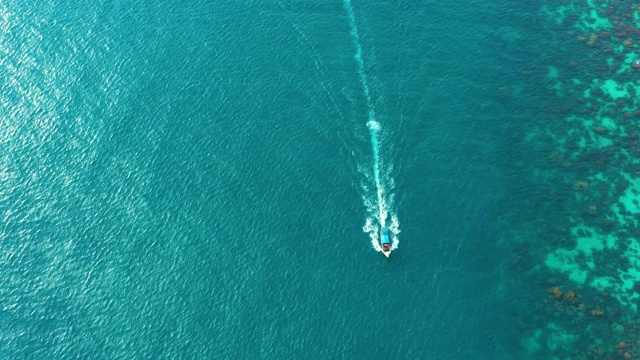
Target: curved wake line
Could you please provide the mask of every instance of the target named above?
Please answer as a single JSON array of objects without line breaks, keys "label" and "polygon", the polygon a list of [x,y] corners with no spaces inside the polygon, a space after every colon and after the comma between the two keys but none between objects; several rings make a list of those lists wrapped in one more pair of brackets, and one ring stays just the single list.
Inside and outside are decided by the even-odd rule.
[{"label": "curved wake line", "polygon": [[[371,142],[373,158],[373,176],[376,187],[377,199],[377,204],[370,204],[371,202],[364,198],[365,206],[373,213],[377,212],[376,217],[381,227],[385,227],[388,213],[388,205],[385,199],[385,194],[384,185],[381,180],[380,171],[381,167],[379,149],[379,133],[381,130],[381,126],[376,120],[375,106],[372,102],[363,60],[362,53],[363,53],[353,8],[350,0],[343,0],[344,6],[348,15],[351,28],[351,36],[356,49],[354,57],[357,65],[357,69],[365,96],[368,110],[368,119],[367,126],[370,131]],[[379,229],[374,223],[374,219],[368,218],[363,230],[369,234],[371,238],[373,247],[378,251],[382,251],[378,239],[379,233]],[[388,227],[393,235],[392,249],[397,249],[399,242],[397,235],[400,231],[397,216],[391,215],[391,223]]]},{"label": "curved wake line", "polygon": [[374,179],[376,184],[378,203],[381,226],[385,227],[386,213],[383,197],[383,193],[384,191],[380,179],[380,174],[379,167],[380,169],[379,158],[378,131],[380,130],[380,124],[373,120],[370,120],[367,124],[370,130],[372,149],[374,162],[373,160]]},{"label": "curved wake line", "polygon": [[356,48],[356,52],[354,56],[357,64],[358,71],[365,95],[369,112],[369,121],[375,121],[375,110],[371,98],[366,75],[364,68],[364,62],[362,56],[362,49],[354,12],[350,0],[344,0],[344,6],[348,14],[351,28],[351,34]]}]

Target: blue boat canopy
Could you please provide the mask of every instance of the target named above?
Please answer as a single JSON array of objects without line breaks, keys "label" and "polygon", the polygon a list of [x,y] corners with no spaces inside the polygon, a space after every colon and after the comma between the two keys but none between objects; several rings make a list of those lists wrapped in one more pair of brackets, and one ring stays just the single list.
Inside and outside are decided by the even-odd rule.
[{"label": "blue boat canopy", "polygon": [[391,243],[390,238],[388,231],[389,230],[385,227],[382,228],[382,232],[381,243],[384,244],[389,244]]}]

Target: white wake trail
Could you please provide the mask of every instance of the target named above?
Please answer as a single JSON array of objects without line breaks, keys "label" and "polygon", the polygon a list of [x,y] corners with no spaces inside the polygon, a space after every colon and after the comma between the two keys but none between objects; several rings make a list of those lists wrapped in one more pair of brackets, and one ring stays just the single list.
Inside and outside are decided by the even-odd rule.
[{"label": "white wake trail", "polygon": [[[371,95],[365,70],[363,57],[363,53],[354,12],[350,0],[344,0],[343,3],[348,15],[351,28],[351,36],[356,49],[354,57],[357,65],[357,69],[363,89],[366,100],[368,111],[368,117],[367,126],[370,131],[371,142],[373,158],[373,176],[376,187],[377,203],[372,207],[366,199],[365,204],[371,213],[374,213],[378,224],[382,227],[386,227],[386,221],[388,216],[390,204],[387,200],[384,183],[381,178],[381,160],[379,140],[381,129],[380,123],[376,121],[376,114],[374,105],[371,99]],[[380,229],[374,222],[374,219],[368,218],[362,229],[371,236],[373,246],[377,251],[381,251],[378,238]],[[392,214],[389,228],[393,237],[392,249],[397,249],[399,242],[397,235],[400,231],[397,216]]]}]

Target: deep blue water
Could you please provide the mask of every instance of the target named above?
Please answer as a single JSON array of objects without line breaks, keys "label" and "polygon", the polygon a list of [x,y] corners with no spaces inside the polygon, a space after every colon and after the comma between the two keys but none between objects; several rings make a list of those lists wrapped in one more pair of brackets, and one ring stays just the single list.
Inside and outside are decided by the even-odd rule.
[{"label": "deep blue water", "polygon": [[517,89],[522,81],[521,67],[528,62],[527,36],[534,36],[538,7],[527,8],[518,2],[351,1],[372,103],[381,128],[380,143],[384,182],[395,197],[390,210],[397,217],[400,243],[388,261],[374,249],[363,227],[372,216],[370,203],[375,201],[367,102],[355,58],[356,50],[344,1],[227,1],[5,2],[0,5],[1,169],[2,256],[0,260],[0,356],[7,359],[88,358],[354,359],[395,358],[430,359],[495,359],[504,340],[516,336],[501,320],[506,296],[501,290],[507,276],[502,267],[506,254],[497,242],[511,225],[501,215],[522,211],[512,197],[511,163],[517,154],[507,135],[525,119],[529,106],[525,94],[504,97],[499,88]]}]

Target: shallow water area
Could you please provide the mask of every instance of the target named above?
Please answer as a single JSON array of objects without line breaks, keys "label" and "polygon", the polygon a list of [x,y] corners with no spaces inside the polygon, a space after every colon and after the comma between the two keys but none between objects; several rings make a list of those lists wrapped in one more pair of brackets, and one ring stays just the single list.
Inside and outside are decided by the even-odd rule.
[{"label": "shallow water area", "polygon": [[585,1],[562,4],[544,4],[540,9],[542,32],[548,39],[548,48],[527,71],[531,77],[528,88],[540,105],[539,118],[518,135],[524,177],[529,179],[533,190],[546,192],[546,200],[527,199],[533,210],[529,220],[513,228],[517,245],[506,245],[520,250],[515,263],[526,281],[548,291],[546,295],[530,294],[520,308],[536,309],[523,320],[528,336],[521,339],[520,345],[529,358],[621,358],[637,357],[637,306],[639,294],[638,262],[640,234],[637,221],[638,203],[638,112],[636,89],[638,85],[636,36],[638,8],[633,4],[619,1]]}]

